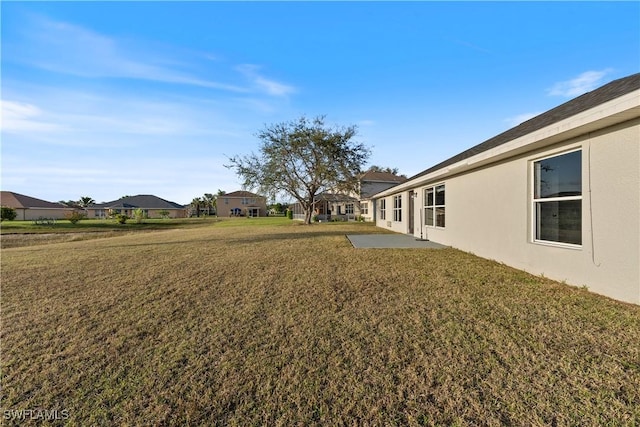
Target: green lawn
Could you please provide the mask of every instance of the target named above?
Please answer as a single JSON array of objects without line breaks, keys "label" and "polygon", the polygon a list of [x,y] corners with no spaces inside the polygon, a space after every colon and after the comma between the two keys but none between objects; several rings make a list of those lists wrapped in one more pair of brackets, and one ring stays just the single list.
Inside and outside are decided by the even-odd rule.
[{"label": "green lawn", "polygon": [[166,229],[123,233],[84,240],[11,247],[2,250],[1,339],[2,406],[5,426],[25,422],[7,418],[8,412],[33,409],[66,411],[68,418],[59,422],[77,426],[98,425],[381,425],[640,425],[640,309],[452,249],[353,249],[344,234],[382,231],[366,224],[334,223],[306,226],[280,218],[195,222]]}]

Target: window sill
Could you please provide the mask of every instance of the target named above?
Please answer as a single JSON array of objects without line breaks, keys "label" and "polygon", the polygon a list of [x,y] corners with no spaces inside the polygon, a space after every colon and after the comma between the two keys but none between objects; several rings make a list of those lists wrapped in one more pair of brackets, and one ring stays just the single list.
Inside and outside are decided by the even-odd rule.
[{"label": "window sill", "polygon": [[578,245],[566,243],[547,241],[538,240],[534,240],[530,242],[530,243],[538,245],[558,248],[565,249],[578,250],[582,250],[583,246],[582,245]]}]

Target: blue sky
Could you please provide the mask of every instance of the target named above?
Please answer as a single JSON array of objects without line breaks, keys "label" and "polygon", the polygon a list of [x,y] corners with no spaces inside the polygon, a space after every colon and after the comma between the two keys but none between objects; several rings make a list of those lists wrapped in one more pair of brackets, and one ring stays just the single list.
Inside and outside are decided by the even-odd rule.
[{"label": "blue sky", "polygon": [[640,71],[640,2],[148,2],[1,2],[2,189],[53,201],[92,197],[98,202],[114,200],[124,195],[151,194],[183,204],[204,193],[240,190],[240,180],[225,165],[229,156],[258,151],[259,141],[254,135],[268,124],[325,114],[328,125],[358,125],[358,140],[372,148],[371,164],[398,168],[409,177],[532,117],[610,81]]}]

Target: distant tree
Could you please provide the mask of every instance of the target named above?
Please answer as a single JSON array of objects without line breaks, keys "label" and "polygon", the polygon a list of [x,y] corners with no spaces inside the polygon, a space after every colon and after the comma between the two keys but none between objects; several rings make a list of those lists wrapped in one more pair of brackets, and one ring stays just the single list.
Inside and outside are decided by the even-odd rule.
[{"label": "distant tree", "polygon": [[406,175],[403,174],[399,174],[399,168],[383,167],[376,165],[371,165],[367,170],[367,171],[374,172],[381,172],[390,173],[395,175],[405,177],[406,179]]},{"label": "distant tree", "polygon": [[206,208],[208,217],[210,215],[211,215],[212,210],[214,210],[215,206],[215,202],[216,196],[210,193],[205,193],[201,200],[202,200],[205,208]]},{"label": "distant tree", "polygon": [[75,209],[82,209],[82,206],[76,201],[70,200],[66,201],[62,200],[57,203],[59,203],[64,205],[67,207]]},{"label": "distant tree", "polygon": [[367,171],[374,172],[384,172],[388,173],[397,174],[398,172],[398,168],[384,167],[376,165],[371,165],[367,170]]},{"label": "distant tree", "polygon": [[95,204],[95,200],[92,198],[88,196],[82,196],[77,202],[78,205],[85,209],[89,206]]},{"label": "distant tree", "polygon": [[260,154],[231,157],[228,167],[234,169],[246,188],[258,188],[261,193],[273,196],[284,193],[294,198],[302,206],[305,216],[304,224],[310,224],[315,206],[316,195],[326,191],[349,191],[357,188],[357,178],[370,154],[370,150],[362,144],[352,141],[356,134],[356,127],[336,128],[327,127],[323,115],[310,120],[303,116],[297,120],[267,126],[256,135],[261,140]]},{"label": "distant tree", "polygon": [[8,220],[10,221],[15,220],[16,216],[17,218],[17,213],[15,209],[10,207],[4,206],[3,205],[0,209],[1,213],[0,217],[0,221]]},{"label": "distant tree", "polygon": [[195,211],[196,217],[200,217],[201,208],[203,204],[203,200],[199,197],[195,197],[192,201],[190,205],[191,217]]}]

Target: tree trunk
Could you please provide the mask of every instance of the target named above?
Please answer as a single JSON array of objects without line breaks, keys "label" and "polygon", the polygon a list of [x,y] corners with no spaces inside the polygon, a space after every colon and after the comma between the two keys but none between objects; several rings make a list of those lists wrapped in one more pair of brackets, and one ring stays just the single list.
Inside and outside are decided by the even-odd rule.
[{"label": "tree trunk", "polygon": [[313,213],[314,204],[313,201],[313,197],[308,200],[307,201],[304,207],[305,218],[304,223],[306,225],[310,225]]}]

